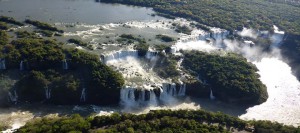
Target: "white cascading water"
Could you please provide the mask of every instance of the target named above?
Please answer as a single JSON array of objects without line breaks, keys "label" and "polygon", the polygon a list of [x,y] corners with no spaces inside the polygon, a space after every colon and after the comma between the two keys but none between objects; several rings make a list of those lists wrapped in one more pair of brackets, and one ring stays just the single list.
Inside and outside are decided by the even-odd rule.
[{"label": "white cascading water", "polygon": [[230,32],[229,31],[216,28],[213,28],[212,31],[214,31],[210,34],[211,38],[212,38],[216,40],[221,40],[226,39],[226,38],[229,34]]},{"label": "white cascading water", "polygon": [[146,92],[145,94],[145,90],[142,90],[140,94],[139,95],[139,99],[137,99],[141,102],[142,102],[146,101],[145,96]]},{"label": "white cascading water", "polygon": [[[212,45],[214,44],[219,46],[217,47],[221,46],[222,41],[228,36],[230,32],[229,31],[217,28],[212,28],[212,33],[208,33],[201,30],[196,30],[191,33],[193,34],[189,36],[191,37],[184,37],[179,40],[176,44],[171,47],[171,53],[175,53],[180,51],[178,50],[198,50],[207,52],[219,49],[216,47]],[[206,39],[208,39],[211,38],[215,40],[214,42],[207,41]]]},{"label": "white cascading water", "polygon": [[51,97],[51,89],[50,89],[47,87],[45,87],[45,93],[46,99],[50,99]]},{"label": "white cascading water", "polygon": [[211,34],[209,33],[203,33],[205,34],[200,34],[197,40],[205,40],[211,37]]},{"label": "white cascading water", "polygon": [[66,59],[65,58],[62,62],[62,65],[64,70],[68,70],[68,64]]},{"label": "white cascading water", "polygon": [[159,83],[162,81],[152,70],[152,69],[156,63],[157,59],[157,52],[148,51],[145,57],[146,60],[138,56],[138,51],[134,50],[122,50],[120,51],[114,52],[103,56],[101,57],[103,62],[108,65],[111,66],[123,74],[123,76],[126,80],[128,84],[131,84],[128,86],[135,86],[132,84],[138,84],[138,86],[142,86],[146,84],[152,84]]},{"label": "white cascading water", "polygon": [[152,90],[150,90],[150,94],[149,101],[150,105],[158,105],[157,101],[157,97],[154,91]]},{"label": "white cascading water", "polygon": [[215,95],[214,97],[213,92],[211,88],[210,90],[210,99],[213,100],[215,99]]},{"label": "white cascading water", "polygon": [[186,92],[186,84],[181,84],[180,87],[180,89],[178,93],[178,96],[185,96]]},{"label": "white cascading water", "polygon": [[126,109],[144,107],[164,105],[171,105],[177,101],[175,97],[180,97],[185,96],[186,86],[183,82],[177,90],[175,82],[171,84],[166,82],[158,76],[152,70],[152,69],[156,63],[157,59],[158,52],[152,50],[148,50],[145,56],[146,61],[142,61],[143,59],[138,56],[138,51],[134,50],[119,50],[121,51],[114,52],[110,54],[104,55],[101,60],[108,65],[113,67],[120,71],[123,75],[126,81],[126,86],[121,89],[120,94],[121,103]]},{"label": "white cascading water", "polygon": [[16,104],[18,100],[18,96],[16,90],[14,90],[14,94],[13,94],[10,92],[8,92],[9,98],[10,101]]},{"label": "white cascading water", "polygon": [[242,31],[237,32],[237,34],[243,37],[248,37],[254,39],[256,39],[257,38],[259,34],[258,33],[259,31],[253,29],[249,29],[244,27]]},{"label": "white cascading water", "polygon": [[[174,83],[170,84],[168,83],[164,83],[163,82],[162,87],[159,99],[166,105],[170,105],[177,101],[176,97],[178,96],[185,96],[185,94],[181,94],[179,95],[179,91],[177,91],[176,86],[176,84]],[[184,89],[186,88],[182,88]],[[183,91],[185,90],[181,90]]]},{"label": "white cascading water", "polygon": [[135,95],[134,93],[135,89],[131,87],[127,86],[125,87],[120,90],[120,94],[121,104],[130,108],[135,106],[136,104],[135,99]]},{"label": "white cascading water", "polygon": [[120,51],[114,52],[110,54],[104,56],[104,60],[103,58],[105,64],[106,64],[111,61],[117,61],[125,58],[130,57],[138,58],[138,51],[136,50],[122,50]]},{"label": "white cascading water", "polygon": [[24,70],[24,62],[22,60],[20,63],[20,69],[21,71]]},{"label": "white cascading water", "polygon": [[85,102],[86,100],[86,88],[83,88],[81,92],[80,101]]},{"label": "white cascading water", "polygon": [[157,56],[158,52],[156,51],[147,51],[146,56],[145,54],[146,59],[149,59],[150,60]]},{"label": "white cascading water", "polygon": [[5,59],[0,59],[0,70],[5,70],[6,68]]},{"label": "white cascading water", "polygon": [[158,53],[157,51],[152,51],[148,50],[145,56],[145,58],[149,60],[149,68],[150,66],[149,70],[152,70],[156,64],[157,59],[158,61],[158,55],[157,57]]},{"label": "white cascading water", "polygon": [[[175,101],[177,96],[180,97],[185,96],[185,94],[186,84],[182,84],[179,90],[179,92],[176,88],[176,84],[174,83],[171,84],[167,83],[163,83],[161,89],[157,88],[152,88],[152,89],[147,87],[139,89],[135,89],[137,88],[127,86],[121,89],[120,94],[121,104],[127,107],[137,107],[141,105],[154,106],[158,106],[159,104],[157,103],[161,103],[164,105],[169,105]],[[134,97],[136,96],[135,93],[138,93],[138,97]],[[157,93],[154,92],[156,91]]]},{"label": "white cascading water", "polygon": [[274,25],[273,24],[274,32],[270,38],[273,44],[272,46],[275,47],[279,47],[284,37],[284,33],[285,35],[284,31],[279,31],[278,27]]},{"label": "white cascading water", "polygon": [[176,96],[177,95],[176,90],[176,84],[174,83],[173,82],[170,86],[168,94],[172,96]]}]

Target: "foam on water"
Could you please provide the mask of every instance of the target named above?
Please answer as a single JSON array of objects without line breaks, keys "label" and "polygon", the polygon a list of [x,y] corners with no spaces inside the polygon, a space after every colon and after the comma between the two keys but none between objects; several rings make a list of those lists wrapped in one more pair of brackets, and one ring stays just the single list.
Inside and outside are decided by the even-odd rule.
[{"label": "foam on water", "polygon": [[180,50],[196,50],[208,52],[211,51],[219,49],[217,48],[216,47],[211,44],[213,43],[209,43],[203,40],[194,40],[196,41],[182,42],[180,41],[176,43],[173,47],[174,50],[172,51],[178,52]]},{"label": "foam on water", "polygon": [[133,85],[131,84],[135,84],[139,86],[143,86],[146,84],[153,84],[162,83],[164,80],[157,76],[155,72],[154,72],[149,68],[151,68],[148,64],[141,62],[141,60],[137,57],[132,56],[128,56],[122,58],[110,60],[106,63],[116,69],[117,71],[121,72],[123,76],[126,80],[126,84]]},{"label": "foam on water", "polygon": [[242,31],[238,32],[238,36],[239,35],[243,37],[249,37],[255,39],[259,36],[258,35],[257,32],[253,29],[249,29],[244,27]]},{"label": "foam on water", "polygon": [[183,110],[181,109],[190,110],[196,110],[200,109],[200,105],[197,104],[192,102],[193,103],[189,103],[181,102],[183,103],[173,104],[175,105],[161,106],[150,106],[146,108],[144,108],[144,109],[137,112],[135,113],[140,114],[145,114],[151,111],[152,110],[164,110],[168,109],[173,110]]},{"label": "foam on water", "polygon": [[254,119],[257,120],[268,120],[275,121],[286,124],[290,125],[299,126],[300,124],[300,83],[293,74],[292,76],[291,68],[285,63],[277,58],[264,58],[259,62],[253,62],[258,68],[261,76],[261,80],[267,87],[268,92],[269,96],[268,100],[264,103],[260,105],[255,106],[248,109],[246,114],[240,116],[240,118],[248,120]]},{"label": "foam on water", "polygon": [[32,113],[25,111],[24,112],[20,111],[13,111],[9,113],[4,113],[4,112],[0,114],[0,122],[3,124],[2,122],[5,122],[5,124],[11,125],[11,128],[1,132],[5,133],[11,133],[15,131],[13,130],[15,130],[26,124],[26,122],[32,119],[33,119],[34,115]]},{"label": "foam on water", "polygon": [[274,33],[279,34],[285,34],[285,32],[284,31],[280,31],[278,27],[275,25],[273,25]]}]

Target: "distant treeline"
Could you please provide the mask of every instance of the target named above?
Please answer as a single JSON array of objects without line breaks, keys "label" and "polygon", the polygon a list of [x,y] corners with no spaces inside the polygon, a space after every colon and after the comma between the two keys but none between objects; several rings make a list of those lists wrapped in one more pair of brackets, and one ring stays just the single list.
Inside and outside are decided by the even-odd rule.
[{"label": "distant treeline", "polygon": [[300,0],[266,0],[268,1],[276,3],[280,3],[287,4],[294,6],[296,6],[300,7]]},{"label": "distant treeline", "polygon": [[116,0],[101,0],[101,2],[118,3],[134,5],[150,7],[153,7],[155,11],[162,13],[166,15],[181,17],[191,19],[206,25],[223,28],[232,31],[236,30],[240,30],[244,27],[250,27],[255,29],[266,30],[272,30],[274,24],[278,26],[289,33],[296,34],[300,34],[300,8],[291,4],[283,4],[278,1],[274,2],[270,2],[270,0],[204,0],[186,0],[182,1],[178,0]]}]

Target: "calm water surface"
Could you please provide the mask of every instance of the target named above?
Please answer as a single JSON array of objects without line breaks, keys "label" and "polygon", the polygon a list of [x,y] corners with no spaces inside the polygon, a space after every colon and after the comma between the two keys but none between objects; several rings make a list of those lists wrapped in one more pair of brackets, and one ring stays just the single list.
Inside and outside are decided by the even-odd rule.
[{"label": "calm water surface", "polygon": [[21,21],[25,19],[31,19],[36,20],[53,23],[57,22],[72,23],[77,23],[75,22],[90,24],[95,24],[112,23],[134,21],[144,21],[158,19],[164,19],[158,16],[152,17],[151,14],[155,12],[150,8],[139,7],[129,6],[117,4],[106,4],[98,2],[94,0],[0,0],[0,15],[3,15],[13,17]]}]

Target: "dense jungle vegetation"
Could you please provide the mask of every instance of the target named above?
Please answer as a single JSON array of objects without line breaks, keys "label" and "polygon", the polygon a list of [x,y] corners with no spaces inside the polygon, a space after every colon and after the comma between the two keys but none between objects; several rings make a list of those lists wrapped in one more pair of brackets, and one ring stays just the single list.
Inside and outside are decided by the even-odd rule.
[{"label": "dense jungle vegetation", "polygon": [[[210,54],[202,52],[193,51],[191,52],[184,52],[184,60],[182,64],[184,68],[190,71],[199,75],[200,80],[205,81],[210,87],[213,91],[215,96],[220,99],[225,101],[238,103],[249,104],[259,104],[264,102],[267,100],[268,96],[265,85],[259,80],[259,76],[256,72],[258,71],[256,67],[244,58],[238,55],[231,53],[223,56],[216,54]],[[194,94],[195,97],[200,94]]]},{"label": "dense jungle vegetation", "polygon": [[[18,31],[13,35],[17,38],[12,40],[9,31],[1,30],[0,33],[0,59],[5,61],[6,69],[0,70],[1,78],[9,77],[17,80],[14,86],[4,86],[1,90],[3,97],[8,97],[7,93],[17,91],[19,102],[42,102],[58,104],[77,104],[81,102],[83,103],[98,104],[118,104],[119,100],[119,91],[124,84],[124,80],[121,74],[112,70],[111,68],[100,62],[99,57],[95,55],[76,49],[66,49],[62,47],[63,44],[49,38],[38,37],[34,32],[22,31]],[[17,25],[20,23],[11,18],[2,17],[3,23]],[[40,22],[33,21],[33,25],[42,25],[42,27],[52,27],[51,29],[57,32],[61,32],[51,25]],[[88,98],[84,101],[80,99],[83,88],[86,88],[86,94]],[[45,92],[47,89],[51,91],[51,98],[46,99]],[[1,105],[6,104],[6,100],[1,100]],[[63,65],[67,62],[67,67]]]},{"label": "dense jungle vegetation", "polygon": [[100,116],[84,118],[78,115],[73,115],[69,117],[53,118],[40,118],[36,119],[22,127],[15,132],[19,133],[32,132],[36,133],[55,132],[65,133],[68,132],[81,132],[85,133],[89,132],[94,133],[115,133],[154,132],[168,132],[173,133],[196,132],[201,133],[224,132],[228,132],[239,131],[260,133],[273,132],[292,133],[296,133],[300,131],[300,128],[297,128],[289,126],[283,126],[282,124],[269,122],[270,121],[245,121],[238,118],[226,115],[219,112],[217,113],[213,113],[202,110],[191,111],[185,110],[172,111],[170,110],[158,110],[154,111],[151,111],[147,114],[136,115],[132,114],[121,114],[115,113],[109,116]]}]

